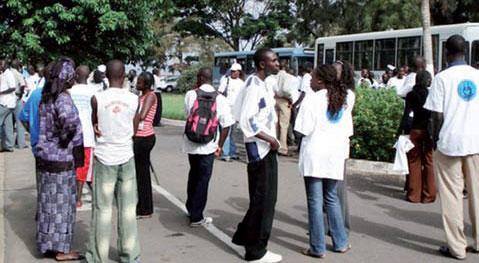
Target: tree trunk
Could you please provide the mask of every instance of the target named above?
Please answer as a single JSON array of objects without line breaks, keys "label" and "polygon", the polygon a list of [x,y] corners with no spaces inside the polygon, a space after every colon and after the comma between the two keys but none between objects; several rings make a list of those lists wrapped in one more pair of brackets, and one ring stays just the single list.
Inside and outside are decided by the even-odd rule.
[{"label": "tree trunk", "polygon": [[423,32],[423,53],[426,60],[427,65],[427,69],[432,75],[434,72],[433,55],[432,38],[431,31],[430,8],[430,4],[429,0],[422,0],[421,9],[422,18]]}]

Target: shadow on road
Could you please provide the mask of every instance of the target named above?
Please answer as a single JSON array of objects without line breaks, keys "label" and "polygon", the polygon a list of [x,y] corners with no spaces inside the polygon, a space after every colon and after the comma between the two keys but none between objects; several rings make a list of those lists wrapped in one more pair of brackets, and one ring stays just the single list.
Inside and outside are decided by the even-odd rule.
[{"label": "shadow on road", "polygon": [[[36,193],[32,192],[30,187],[27,189],[22,189],[6,194],[6,197],[10,204],[5,207],[5,217],[14,233],[20,239],[21,239],[31,256],[37,259],[40,259],[44,257],[38,252],[36,245],[36,221],[34,221],[36,204]],[[77,221],[75,224],[74,243],[74,250],[84,251],[84,245],[88,236],[88,226],[81,221]],[[32,208],[34,209],[25,209],[28,207]]]}]

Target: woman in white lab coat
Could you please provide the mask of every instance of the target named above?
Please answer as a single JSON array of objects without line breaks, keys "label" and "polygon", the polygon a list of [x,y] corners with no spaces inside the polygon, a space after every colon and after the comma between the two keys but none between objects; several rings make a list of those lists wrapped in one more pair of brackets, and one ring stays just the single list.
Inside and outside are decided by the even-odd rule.
[{"label": "woman in white lab coat", "polygon": [[308,204],[310,243],[309,249],[304,249],[303,254],[314,257],[324,257],[326,252],[323,207],[327,215],[330,233],[333,240],[333,250],[344,254],[351,248],[344,224],[339,200],[337,194],[337,186],[339,181],[343,180],[345,160],[349,153],[349,144],[350,128],[352,124],[352,110],[354,103],[354,93],[338,82],[336,69],[331,65],[319,65],[312,74],[311,87],[314,92],[312,96],[306,97],[302,104],[296,121],[295,130],[304,135],[301,147],[299,165],[300,173],[304,177]]}]

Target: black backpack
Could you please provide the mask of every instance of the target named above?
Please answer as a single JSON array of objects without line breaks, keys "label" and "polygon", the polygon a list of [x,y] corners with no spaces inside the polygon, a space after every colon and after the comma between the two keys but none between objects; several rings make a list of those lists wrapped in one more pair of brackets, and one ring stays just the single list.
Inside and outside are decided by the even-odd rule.
[{"label": "black backpack", "polygon": [[215,139],[217,131],[219,125],[219,121],[217,115],[217,106],[216,99],[218,95],[218,92],[207,92],[203,91],[198,88],[196,91],[197,97],[191,110],[186,122],[185,130],[185,134],[187,138],[191,141],[195,143],[204,144],[208,143]]}]

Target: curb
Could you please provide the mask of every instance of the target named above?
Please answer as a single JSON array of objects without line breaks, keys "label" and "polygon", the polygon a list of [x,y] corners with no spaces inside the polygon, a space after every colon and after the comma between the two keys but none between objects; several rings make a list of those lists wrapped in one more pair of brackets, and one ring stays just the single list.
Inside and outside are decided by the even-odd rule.
[{"label": "curb", "polygon": [[162,118],[161,121],[161,125],[164,125],[178,127],[184,127],[186,123],[186,121],[178,120],[168,119],[166,118]]},{"label": "curb", "polygon": [[5,216],[4,199],[5,179],[6,173],[5,162],[5,158],[4,153],[0,153],[0,262],[5,262],[5,248],[6,250],[5,243],[6,239],[5,232]]},{"label": "curb", "polygon": [[[348,159],[347,161],[346,168],[347,172],[363,176],[383,176],[387,177],[392,178],[402,183],[405,179],[405,175],[397,172],[393,170],[393,163],[363,160],[357,159]],[[184,127],[186,122],[185,121],[162,118],[162,125],[178,127]]]}]

